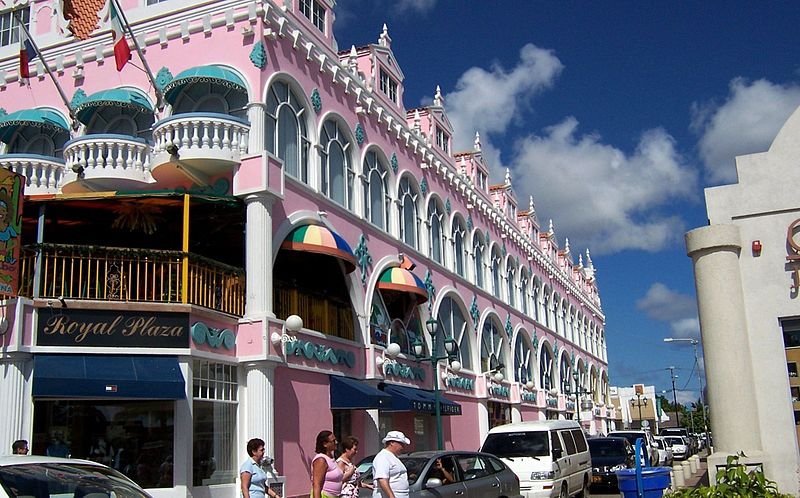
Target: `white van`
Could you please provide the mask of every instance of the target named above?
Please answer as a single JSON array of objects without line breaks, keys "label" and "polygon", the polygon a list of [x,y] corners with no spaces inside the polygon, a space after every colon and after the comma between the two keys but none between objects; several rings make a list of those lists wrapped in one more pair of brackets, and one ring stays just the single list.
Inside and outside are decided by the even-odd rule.
[{"label": "white van", "polygon": [[520,493],[527,498],[557,497],[564,498],[572,496],[589,497],[588,487],[591,481],[591,459],[584,433],[576,421],[562,420],[537,421],[513,423],[495,427],[490,430],[480,450],[500,457],[520,478]]}]

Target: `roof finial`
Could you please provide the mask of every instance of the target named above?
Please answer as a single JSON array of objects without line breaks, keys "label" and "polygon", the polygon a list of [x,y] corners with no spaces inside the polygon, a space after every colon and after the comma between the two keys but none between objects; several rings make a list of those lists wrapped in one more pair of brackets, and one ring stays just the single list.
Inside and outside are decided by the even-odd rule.
[{"label": "roof finial", "polygon": [[443,99],[441,94],[440,87],[441,86],[437,85],[435,95],[433,100],[433,104],[436,106],[442,107],[443,105]]},{"label": "roof finial", "polygon": [[549,221],[548,234],[552,236],[554,233],[554,226],[552,218]]},{"label": "roof finial", "polygon": [[586,249],[586,255],[587,263],[587,267],[591,269],[594,269],[592,260],[590,254],[589,249]]},{"label": "roof finial", "polygon": [[505,184],[510,186],[511,184],[511,177],[509,168],[506,168],[505,179]]},{"label": "roof finial", "polygon": [[420,114],[418,109],[415,109],[414,116],[414,122],[413,126],[415,131],[419,133],[421,131],[421,127],[420,125],[421,119]]},{"label": "roof finial", "polygon": [[570,246],[568,237],[566,238],[565,239],[565,247],[564,252],[565,254],[569,254],[570,252]]},{"label": "roof finial", "polygon": [[529,197],[529,213],[533,213],[535,212],[533,196],[531,194]]},{"label": "roof finial", "polygon": [[381,35],[379,36],[378,43],[381,46],[389,48],[391,43],[391,39],[388,33],[388,29],[386,24],[384,22]]},{"label": "roof finial", "polygon": [[474,150],[477,151],[481,151],[481,147],[480,136],[479,132],[476,132],[475,136],[474,145]]},{"label": "roof finial", "polygon": [[358,58],[356,47],[352,44],[349,56],[348,65],[349,70],[354,74],[357,74],[358,70],[357,63],[357,56]]},{"label": "roof finial", "polygon": [[583,266],[583,257],[580,253],[579,255],[578,268],[582,268]]}]

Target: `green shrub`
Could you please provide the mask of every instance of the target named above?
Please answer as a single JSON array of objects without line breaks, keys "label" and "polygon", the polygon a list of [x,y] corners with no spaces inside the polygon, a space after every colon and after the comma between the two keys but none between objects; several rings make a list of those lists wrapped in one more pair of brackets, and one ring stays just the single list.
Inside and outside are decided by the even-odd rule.
[{"label": "green shrub", "polygon": [[719,471],[716,476],[717,484],[712,486],[706,486],[698,488],[680,490],[670,494],[670,498],[791,498],[791,495],[783,494],[779,492],[775,483],[765,478],[763,470],[759,467],[747,472],[745,465],[739,463],[740,457],[747,455],[741,453],[729,456],[724,470]]}]

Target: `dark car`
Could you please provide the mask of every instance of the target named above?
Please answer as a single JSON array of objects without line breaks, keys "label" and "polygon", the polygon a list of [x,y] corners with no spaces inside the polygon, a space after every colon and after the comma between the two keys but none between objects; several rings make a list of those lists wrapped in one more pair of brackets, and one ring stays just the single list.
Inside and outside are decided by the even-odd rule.
[{"label": "dark car", "polygon": [[[399,459],[406,465],[409,483],[409,498],[462,498],[466,496],[474,496],[484,498],[521,498],[518,477],[502,461],[493,455],[484,453],[463,451],[421,451],[399,455]],[[370,456],[360,462],[366,470],[362,477],[363,481],[372,484],[373,478],[373,470]]]},{"label": "dark car", "polygon": [[594,438],[587,440],[592,462],[592,479],[589,490],[593,493],[598,492],[619,493],[616,471],[635,467],[635,461],[634,450],[629,441],[623,437],[604,437],[602,438]]}]

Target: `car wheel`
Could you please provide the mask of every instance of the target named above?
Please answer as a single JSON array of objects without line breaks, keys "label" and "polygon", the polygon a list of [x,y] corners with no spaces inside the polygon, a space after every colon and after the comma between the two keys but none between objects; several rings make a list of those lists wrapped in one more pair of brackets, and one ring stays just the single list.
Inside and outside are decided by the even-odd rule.
[{"label": "car wheel", "polygon": [[568,488],[566,483],[563,483],[561,487],[561,492],[560,490],[559,498],[569,498]]},{"label": "car wheel", "polygon": [[577,497],[578,498],[589,498],[590,494],[588,476],[585,476],[583,486],[580,492],[576,495]]}]

